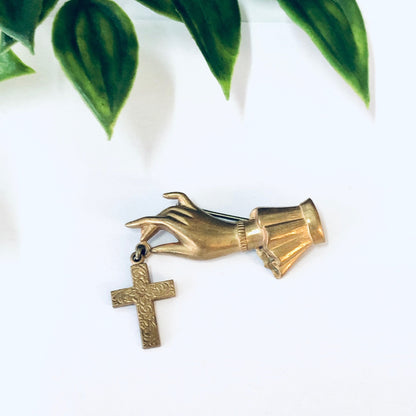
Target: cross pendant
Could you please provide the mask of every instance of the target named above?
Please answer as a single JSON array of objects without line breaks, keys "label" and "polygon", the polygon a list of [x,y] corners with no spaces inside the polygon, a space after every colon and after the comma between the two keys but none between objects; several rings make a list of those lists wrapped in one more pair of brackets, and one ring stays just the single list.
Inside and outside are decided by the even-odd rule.
[{"label": "cross pendant", "polygon": [[131,268],[133,283],[133,287],[111,291],[112,301],[113,308],[136,304],[137,311],[139,322],[143,349],[151,348],[160,346],[160,340],[154,305],[155,300],[167,299],[175,296],[175,290],[173,280],[151,283],[150,281],[148,268],[146,264],[142,263],[134,263]]}]

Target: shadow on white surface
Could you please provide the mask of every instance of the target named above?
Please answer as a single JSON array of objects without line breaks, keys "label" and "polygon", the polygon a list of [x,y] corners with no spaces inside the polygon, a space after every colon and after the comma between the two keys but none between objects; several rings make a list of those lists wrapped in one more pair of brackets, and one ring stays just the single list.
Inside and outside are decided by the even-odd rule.
[{"label": "shadow on white surface", "polygon": [[237,101],[241,114],[244,114],[246,105],[247,90],[250,77],[252,62],[252,50],[250,26],[249,24],[242,24],[241,29],[241,40],[239,56],[235,66],[232,84],[231,95]]},{"label": "shadow on white surface", "polygon": [[5,200],[0,200],[0,247],[5,247],[6,245],[9,250],[17,245],[18,238],[18,234],[11,208]]},{"label": "shadow on white surface", "polygon": [[10,173],[10,167],[7,161],[7,157],[0,152],[0,252],[6,249],[8,252],[16,250],[18,239],[18,232],[16,224],[16,218],[14,210],[14,201],[13,194],[15,189],[15,185],[12,180],[12,176]]},{"label": "shadow on white surface", "polygon": [[370,98],[370,102],[369,109],[372,119],[375,120],[376,118],[376,78],[375,73],[376,69],[374,53],[373,47],[370,36],[368,36],[369,58],[369,82]]},{"label": "shadow on white surface", "polygon": [[155,150],[168,128],[173,115],[175,93],[172,72],[157,55],[145,50],[140,52],[140,61],[136,81],[130,94],[130,98],[124,110],[123,111],[126,129],[126,136],[134,140],[138,140],[140,145],[140,152],[146,164],[150,163]]}]

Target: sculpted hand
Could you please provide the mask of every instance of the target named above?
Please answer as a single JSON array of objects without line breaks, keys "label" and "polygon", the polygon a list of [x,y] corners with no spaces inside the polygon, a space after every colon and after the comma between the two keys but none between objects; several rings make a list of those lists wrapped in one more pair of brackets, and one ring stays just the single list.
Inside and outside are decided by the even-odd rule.
[{"label": "sculpted hand", "polygon": [[178,199],[178,205],[170,207],[166,209],[156,216],[152,217],[144,217],[126,224],[127,227],[134,228],[140,228],[142,233],[141,240],[146,242],[161,230],[167,231],[177,238],[178,242],[156,246],[151,249],[151,253],[164,253],[178,255],[202,260],[214,258],[240,251],[240,247],[237,228],[236,224],[232,224],[215,218],[209,215],[195,205],[190,200],[185,194],[178,192],[173,192],[162,195],[168,199]]}]

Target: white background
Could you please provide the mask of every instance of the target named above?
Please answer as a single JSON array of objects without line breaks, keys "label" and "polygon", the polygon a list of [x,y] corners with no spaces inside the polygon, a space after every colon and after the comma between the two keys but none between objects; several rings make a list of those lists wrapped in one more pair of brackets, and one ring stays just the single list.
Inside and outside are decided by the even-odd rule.
[{"label": "white background", "polygon": [[[369,110],[323,58],[304,33],[287,19],[274,0],[244,1],[242,44],[228,103],[184,26],[149,12],[132,0],[120,2],[134,20],[140,43],[140,66],[134,87],[110,141],[64,75],[54,57],[50,41],[52,17],[38,30],[35,57],[18,47],[18,54],[38,73],[0,84],[0,271],[1,281],[0,414],[25,415],[297,415],[416,415],[415,251],[415,101],[415,4],[410,1],[359,0],[370,40],[372,104]],[[142,351],[135,307],[112,309],[109,291],[130,286],[129,257],[140,234],[123,226],[126,221],[157,213],[171,203],[160,196],[167,191],[184,191],[203,208],[247,216],[254,206],[294,206],[311,196],[321,215],[329,242],[313,248],[281,281],[275,280],[255,253],[239,254],[206,263],[156,255],[148,263],[154,280],[175,279],[177,298],[156,302],[162,348]]]}]

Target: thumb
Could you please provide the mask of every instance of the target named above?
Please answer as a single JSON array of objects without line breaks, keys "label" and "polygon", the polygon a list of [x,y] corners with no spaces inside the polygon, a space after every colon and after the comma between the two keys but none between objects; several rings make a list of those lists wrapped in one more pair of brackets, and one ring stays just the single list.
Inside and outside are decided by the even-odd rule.
[{"label": "thumb", "polygon": [[157,246],[156,246],[151,249],[151,253],[156,254],[156,253],[161,254],[170,254],[175,255],[186,256],[188,253],[186,249],[181,243],[177,242],[178,243],[170,243]]}]

